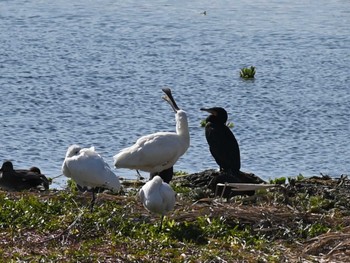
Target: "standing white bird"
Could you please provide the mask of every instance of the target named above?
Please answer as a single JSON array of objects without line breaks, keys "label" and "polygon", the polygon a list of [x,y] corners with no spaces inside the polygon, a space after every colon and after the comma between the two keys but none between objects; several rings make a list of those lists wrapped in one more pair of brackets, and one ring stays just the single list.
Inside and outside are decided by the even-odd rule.
[{"label": "standing white bird", "polygon": [[95,193],[102,189],[108,189],[117,192],[119,191],[121,186],[118,177],[114,174],[109,166],[103,159],[95,150],[94,147],[86,148],[82,148],[78,145],[72,145],[68,148],[65,159],[62,165],[62,172],[65,176],[70,178],[74,180],[77,184],[79,190],[87,190],[92,192],[92,199],[90,207],[92,211],[96,197]]},{"label": "standing white bird", "polygon": [[159,214],[161,215],[161,221],[159,229],[161,231],[163,219],[166,214],[174,209],[176,193],[173,190],[170,185],[164,182],[160,176],[154,176],[152,180],[148,181],[140,190],[138,194],[143,205],[149,212]]},{"label": "standing white bird", "polygon": [[145,171],[151,173],[150,179],[157,174],[167,183],[169,183],[173,176],[173,166],[177,161],[187,150],[190,144],[190,139],[187,116],[186,112],[178,107],[173,97],[169,88],[161,89],[166,95],[162,98],[169,103],[175,112],[176,126],[176,132],[159,132],[141,137],[137,140],[135,144],[130,147],[122,149],[119,153],[114,156],[114,164],[116,168],[125,168]]}]

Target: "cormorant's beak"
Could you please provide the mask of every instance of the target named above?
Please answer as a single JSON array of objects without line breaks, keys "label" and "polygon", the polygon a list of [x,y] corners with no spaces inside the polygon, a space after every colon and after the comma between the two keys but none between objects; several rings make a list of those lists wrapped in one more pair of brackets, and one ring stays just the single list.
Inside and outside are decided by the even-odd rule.
[{"label": "cormorant's beak", "polygon": [[217,115],[217,113],[214,109],[210,108],[202,108],[199,110],[209,112],[211,114],[215,116]]},{"label": "cormorant's beak", "polygon": [[179,110],[181,109],[177,106],[177,105],[172,95],[170,88],[163,88],[162,90],[165,94],[162,98],[168,102],[171,106],[175,113]]}]

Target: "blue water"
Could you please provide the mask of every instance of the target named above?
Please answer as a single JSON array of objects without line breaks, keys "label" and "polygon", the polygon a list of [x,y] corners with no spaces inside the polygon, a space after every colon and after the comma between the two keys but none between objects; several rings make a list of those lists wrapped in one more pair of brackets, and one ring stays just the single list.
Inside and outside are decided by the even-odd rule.
[{"label": "blue water", "polygon": [[[168,104],[161,99],[161,87],[170,86],[179,106],[187,111],[190,123],[191,147],[175,166],[175,170],[194,172],[217,166],[210,154],[200,122],[207,115],[200,111],[201,107],[222,106],[229,112],[229,121],[235,124],[233,130],[240,145],[243,171],[250,171],[265,179],[282,176],[317,175],[321,172],[335,176],[350,173],[349,157],[350,153],[350,2],[333,0],[289,1],[246,0],[238,1],[195,1],[129,0],[124,1],[100,0],[90,1],[62,0],[52,1],[18,0],[0,2],[0,122],[0,161],[10,159],[18,169],[36,165],[49,177],[58,176],[68,145],[75,143],[85,147],[94,145],[109,164],[113,164],[113,155],[123,148],[132,144],[139,136],[159,131],[173,131],[175,127],[174,115]],[[257,70],[255,81],[243,81],[239,76],[239,68],[254,65]],[[135,172],[121,169],[115,171],[122,177],[135,178]],[[53,187],[64,187],[66,178],[60,177],[54,181]],[[200,14],[206,9],[207,15]]]}]

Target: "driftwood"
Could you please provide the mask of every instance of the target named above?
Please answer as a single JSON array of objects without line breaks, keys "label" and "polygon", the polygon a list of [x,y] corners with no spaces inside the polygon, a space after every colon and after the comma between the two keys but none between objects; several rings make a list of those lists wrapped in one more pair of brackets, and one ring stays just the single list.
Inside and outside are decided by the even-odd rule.
[{"label": "driftwood", "polygon": [[230,174],[217,170],[213,169],[209,169],[198,173],[189,174],[176,179],[178,181],[180,181],[181,185],[193,188],[201,187],[205,187],[210,189],[212,193],[222,197],[229,198],[233,196],[240,195],[252,195],[256,192],[254,190],[248,191],[232,191],[230,187],[226,187],[220,184],[231,183],[259,184],[265,184],[266,182],[252,173],[248,173],[240,171],[240,173],[234,176]]}]

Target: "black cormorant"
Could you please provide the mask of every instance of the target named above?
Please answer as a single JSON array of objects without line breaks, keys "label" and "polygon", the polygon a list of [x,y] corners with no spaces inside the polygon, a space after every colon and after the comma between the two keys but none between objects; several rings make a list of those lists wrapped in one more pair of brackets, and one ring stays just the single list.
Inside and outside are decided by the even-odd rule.
[{"label": "black cormorant", "polygon": [[226,124],[228,117],[226,110],[220,107],[215,107],[211,108],[201,108],[202,111],[206,111],[211,114],[206,118],[205,134],[209,147],[210,151],[216,162],[219,166],[221,171],[228,173],[234,176],[237,176],[239,172],[241,167],[239,146],[235,137],[230,129]]}]

